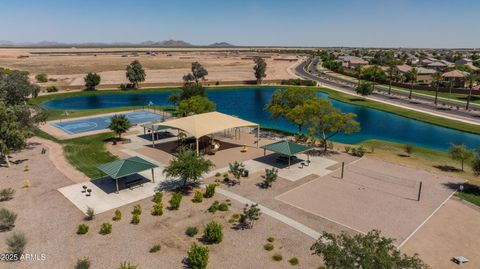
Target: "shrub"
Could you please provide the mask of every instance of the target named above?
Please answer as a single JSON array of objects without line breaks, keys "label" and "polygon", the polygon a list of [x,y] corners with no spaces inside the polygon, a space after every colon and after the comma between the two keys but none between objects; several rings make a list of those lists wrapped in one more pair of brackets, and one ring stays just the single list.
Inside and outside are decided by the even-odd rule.
[{"label": "shrub", "polygon": [[39,73],[41,74],[37,74],[35,77],[35,78],[37,81],[38,82],[43,83],[48,82],[48,76],[44,73]]},{"label": "shrub", "polygon": [[264,248],[265,250],[270,251],[274,249],[274,248],[273,244],[269,243],[266,243],[264,246]]},{"label": "shrub", "polygon": [[216,185],[214,184],[210,184],[206,186],[206,188],[204,196],[206,198],[210,198],[214,196],[215,192]]},{"label": "shrub", "polygon": [[267,240],[268,242],[273,243],[275,239],[272,237],[268,237]]},{"label": "shrub", "polygon": [[187,253],[187,259],[189,266],[193,269],[204,269],[208,266],[209,251],[207,247],[200,246],[194,243],[193,243],[190,249]]},{"label": "shrub", "polygon": [[363,157],[366,151],[364,147],[362,145],[357,148],[352,148],[352,155],[358,157]]},{"label": "shrub", "polygon": [[201,203],[203,200],[203,195],[201,191],[197,190],[196,190],[194,194],[194,199],[193,197],[192,202],[197,203]]},{"label": "shrub", "polygon": [[296,257],[293,257],[287,261],[292,265],[298,265],[299,263],[299,259]]},{"label": "shrub", "polygon": [[138,265],[133,265],[129,263],[125,262],[121,263],[119,268],[117,269],[137,269],[138,267]]},{"label": "shrub", "polygon": [[240,215],[239,222],[239,227],[242,228],[252,228],[255,221],[258,220],[261,215],[261,212],[259,208],[258,209],[258,204],[253,204],[249,205],[247,204],[244,209],[242,214]]},{"label": "shrub", "polygon": [[246,169],[244,164],[240,162],[236,161],[232,164],[233,163],[229,163],[229,172],[233,175],[237,182],[240,182],[240,178],[245,174]]},{"label": "shrub", "polygon": [[162,216],[163,214],[163,205],[161,202],[159,203],[154,204],[152,208],[151,215],[156,216]]},{"label": "shrub", "polygon": [[234,222],[238,221],[238,220],[240,216],[239,214],[233,214],[229,220],[228,222],[230,223],[234,223]]},{"label": "shrub", "polygon": [[182,198],[182,194],[178,192],[174,192],[176,193],[173,193],[172,197],[169,202],[170,204],[170,209],[174,210],[178,210],[180,206]]},{"label": "shrub", "polygon": [[161,192],[156,192],[153,196],[152,200],[154,203],[158,203],[162,202],[163,197],[163,193]]},{"label": "shrub", "polygon": [[343,147],[345,148],[345,152],[348,153],[349,153],[351,148],[352,147],[348,146]]},{"label": "shrub", "polygon": [[8,253],[16,254],[20,257],[22,253],[23,254],[27,241],[25,234],[21,232],[15,232],[9,236],[6,240],[6,244],[8,247],[7,252],[8,250]]},{"label": "shrub", "polygon": [[157,245],[152,246],[149,251],[150,253],[154,253],[159,251],[161,250],[161,246],[159,244],[155,244]]},{"label": "shrub", "polygon": [[214,221],[212,221],[205,227],[203,239],[207,242],[216,244],[220,243],[223,239],[223,237],[222,226],[218,223]]},{"label": "shrub", "polygon": [[185,232],[186,235],[190,237],[193,237],[198,234],[198,229],[195,227],[188,227]]},{"label": "shrub", "polygon": [[138,204],[133,207],[133,211],[131,213],[134,215],[141,215],[142,212],[141,205]]},{"label": "shrub", "polygon": [[50,93],[51,92],[58,92],[58,90],[56,86],[50,86],[46,88],[46,91]]},{"label": "shrub", "polygon": [[131,224],[135,224],[136,225],[140,223],[140,215],[136,214],[134,214],[132,215]]},{"label": "shrub", "polygon": [[404,146],[404,150],[408,157],[409,156],[413,153],[413,145],[409,144],[405,144]]},{"label": "shrub", "polygon": [[78,259],[76,264],[74,268],[75,269],[89,269],[91,264],[90,260],[88,258],[84,258],[82,259]]},{"label": "shrub", "polygon": [[229,209],[228,205],[226,203],[222,203],[218,206],[218,210],[223,211],[228,211]]},{"label": "shrub", "polygon": [[93,208],[88,207],[86,213],[86,215],[85,219],[88,220],[93,220],[95,216],[95,213]]},{"label": "shrub", "polygon": [[265,175],[263,176],[264,180],[262,183],[262,184],[264,188],[268,188],[272,186],[273,182],[274,182],[277,180],[278,176],[278,169],[274,168],[270,169],[265,169]]},{"label": "shrub", "polygon": [[219,210],[219,205],[221,204],[217,201],[214,201],[210,207],[208,209],[209,212],[214,213]]},{"label": "shrub", "polygon": [[81,224],[78,226],[77,233],[78,234],[82,235],[88,233],[89,229],[89,226],[85,224]]},{"label": "shrub", "polygon": [[6,201],[12,199],[15,193],[15,190],[12,188],[5,188],[0,190],[0,201]]},{"label": "shrub", "polygon": [[5,208],[1,208],[0,211],[0,231],[5,230],[10,230],[14,225],[17,218],[17,214]]},{"label": "shrub", "polygon": [[281,261],[283,258],[281,254],[277,253],[278,254],[274,254],[272,257],[273,260],[276,261]]},{"label": "shrub", "polygon": [[120,210],[118,209],[116,210],[115,210],[113,219],[114,221],[118,221],[121,220],[122,216],[122,214]]},{"label": "shrub", "polygon": [[215,175],[215,177],[221,177],[221,173],[220,172],[216,172]]},{"label": "shrub", "polygon": [[104,223],[101,225],[100,234],[105,235],[110,234],[112,231],[112,225],[109,223]]}]

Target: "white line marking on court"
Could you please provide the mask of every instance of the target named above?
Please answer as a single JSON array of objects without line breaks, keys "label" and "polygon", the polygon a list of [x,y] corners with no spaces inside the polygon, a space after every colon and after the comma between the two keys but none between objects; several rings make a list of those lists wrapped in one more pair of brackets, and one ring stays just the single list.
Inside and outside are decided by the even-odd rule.
[{"label": "white line marking on court", "polygon": [[447,198],[447,199],[442,202],[427,218],[411,233],[397,248],[398,249],[400,249],[415,233],[422,228],[424,224],[426,224],[435,213],[454,195],[457,191],[453,191]]}]

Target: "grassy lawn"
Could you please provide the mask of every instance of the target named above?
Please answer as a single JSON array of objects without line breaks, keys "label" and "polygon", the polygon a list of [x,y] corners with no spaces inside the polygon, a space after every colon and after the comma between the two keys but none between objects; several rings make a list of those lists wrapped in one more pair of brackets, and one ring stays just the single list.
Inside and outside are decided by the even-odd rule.
[{"label": "grassy lawn", "polygon": [[51,140],[62,145],[64,152],[66,158],[70,164],[90,178],[95,179],[105,175],[95,168],[102,163],[110,162],[117,159],[117,157],[108,152],[105,147],[105,142],[114,137],[112,133],[105,133],[66,140],[59,140],[42,131],[38,130],[35,135],[43,138]]}]

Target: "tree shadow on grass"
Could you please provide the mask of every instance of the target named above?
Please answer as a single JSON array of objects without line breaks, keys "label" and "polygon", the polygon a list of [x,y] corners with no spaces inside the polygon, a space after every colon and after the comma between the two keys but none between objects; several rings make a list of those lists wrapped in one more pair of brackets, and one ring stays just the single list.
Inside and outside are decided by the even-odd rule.
[{"label": "tree shadow on grass", "polygon": [[364,102],[367,101],[363,98],[350,98],[349,101],[354,102]]},{"label": "tree shadow on grass", "polygon": [[447,165],[437,165],[433,166],[433,167],[438,169],[444,172],[461,172],[461,169],[457,168],[453,166]]},{"label": "tree shadow on grass", "polygon": [[463,191],[460,191],[463,193],[478,196],[480,196],[480,186],[475,185],[468,183],[459,183],[447,182],[449,183],[444,183],[445,186],[453,190],[458,190],[461,185],[463,185]]}]

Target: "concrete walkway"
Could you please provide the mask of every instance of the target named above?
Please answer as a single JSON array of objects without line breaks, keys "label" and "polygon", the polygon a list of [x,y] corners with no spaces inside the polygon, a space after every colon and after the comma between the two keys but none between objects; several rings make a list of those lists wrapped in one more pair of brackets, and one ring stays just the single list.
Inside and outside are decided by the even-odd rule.
[{"label": "concrete walkway", "polygon": [[[267,215],[282,222],[311,237],[314,239],[318,239],[321,235],[320,233],[288,217],[266,207],[259,204],[259,207],[262,213]],[[242,196],[236,194],[232,192],[220,188],[216,188],[216,192],[221,194],[229,198],[237,201],[244,204],[256,204],[256,203]]]}]

